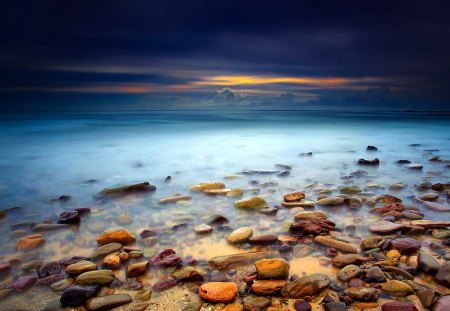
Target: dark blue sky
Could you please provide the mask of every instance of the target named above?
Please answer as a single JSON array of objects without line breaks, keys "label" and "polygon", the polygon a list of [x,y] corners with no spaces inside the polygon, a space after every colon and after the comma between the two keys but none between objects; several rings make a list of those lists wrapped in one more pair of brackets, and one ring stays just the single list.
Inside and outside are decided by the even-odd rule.
[{"label": "dark blue sky", "polygon": [[433,110],[450,110],[450,22],[448,1],[360,1],[210,1],[169,0],[159,1],[29,1],[12,0],[0,2],[0,90],[1,110],[105,110],[128,109],[269,109],[366,109],[389,110],[402,109]]}]

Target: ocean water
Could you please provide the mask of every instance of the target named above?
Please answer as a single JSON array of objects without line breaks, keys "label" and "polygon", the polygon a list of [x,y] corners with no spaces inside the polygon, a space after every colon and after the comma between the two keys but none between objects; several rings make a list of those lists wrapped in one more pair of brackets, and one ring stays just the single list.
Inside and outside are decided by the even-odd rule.
[{"label": "ocean water", "polygon": [[[339,186],[353,184],[362,188],[371,183],[378,183],[381,188],[368,190],[368,195],[388,193],[401,197],[406,203],[415,203],[414,198],[420,195],[414,187],[424,181],[449,183],[450,135],[450,116],[407,113],[295,111],[144,111],[140,112],[8,114],[0,117],[0,209],[19,206],[0,221],[0,255],[7,259],[17,255],[15,250],[16,236],[11,237],[11,225],[26,222],[21,228],[31,234],[34,223],[56,222],[61,212],[80,207],[91,207],[93,214],[69,230],[60,230],[44,233],[47,242],[33,256],[45,261],[67,259],[73,256],[90,256],[96,247],[95,237],[105,229],[124,226],[138,236],[142,229],[188,223],[187,230],[161,238],[152,251],[173,248],[178,254],[203,260],[245,250],[225,243],[226,232],[217,232],[205,237],[197,237],[191,229],[213,213],[222,213],[230,220],[229,227],[252,226],[256,233],[278,232],[283,221],[292,221],[294,211],[281,207],[277,214],[270,216],[238,210],[233,207],[233,199],[190,193],[189,187],[196,183],[217,181],[224,182],[228,188],[242,188],[245,196],[262,195],[270,206],[281,205],[283,194],[295,190],[305,190],[308,199],[315,200],[322,189],[331,189],[335,195]],[[324,210],[348,239],[357,243],[360,238],[368,235],[367,224],[378,219],[364,206],[355,210],[343,207]],[[104,202],[96,199],[96,193],[114,184],[147,180],[158,188],[155,192],[144,196],[132,196]],[[277,170],[276,164],[286,164],[292,166],[289,176],[280,177],[273,174],[248,176],[238,174],[243,170]],[[292,272],[332,270],[316,263],[311,257],[292,262]],[[183,204],[159,205],[158,200],[176,193],[192,195],[192,200]],[[400,158],[423,164],[423,170],[412,170],[396,163]],[[355,163],[360,158],[375,159],[382,161],[378,167],[360,166]],[[450,215],[422,209],[428,219],[450,219]],[[350,173],[362,169],[368,173],[363,178],[345,179]],[[119,225],[118,216],[124,213],[132,217],[131,224]],[[388,185],[401,182],[407,186],[402,191],[389,191]],[[66,202],[53,201],[61,195],[68,195],[72,198]],[[349,225],[356,225],[356,231],[346,234],[344,228]],[[367,145],[377,146],[378,152],[366,152]],[[13,296],[10,300],[24,302],[26,296]],[[441,162],[429,162],[435,156],[442,158]],[[166,176],[172,176],[171,183],[163,183]],[[312,157],[299,156],[312,151]],[[438,202],[448,204],[443,196]]]}]

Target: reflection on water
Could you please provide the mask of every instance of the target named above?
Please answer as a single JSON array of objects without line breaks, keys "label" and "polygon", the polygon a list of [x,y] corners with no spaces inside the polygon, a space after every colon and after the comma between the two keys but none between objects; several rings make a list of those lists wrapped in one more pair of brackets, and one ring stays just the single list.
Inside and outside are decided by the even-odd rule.
[{"label": "reflection on water", "polygon": [[[245,196],[261,195],[271,206],[280,205],[284,194],[296,190],[305,191],[307,200],[316,200],[322,189],[330,189],[335,195],[339,186],[352,183],[363,189],[369,184],[376,183],[381,187],[367,189],[364,195],[369,196],[388,192],[401,197],[409,204],[418,193],[413,187],[429,179],[432,183],[449,181],[448,162],[428,162],[434,156],[450,159],[450,124],[448,117],[410,116],[399,114],[363,114],[320,112],[149,112],[140,114],[99,114],[7,116],[0,124],[0,196],[2,209],[17,206],[21,208],[9,212],[1,222],[0,232],[1,254],[7,259],[15,256],[15,243],[20,232],[11,233],[16,229],[30,234],[31,223],[55,222],[61,212],[80,207],[90,207],[93,213],[77,226],[43,233],[47,242],[31,257],[47,261],[68,259],[73,256],[91,256],[96,246],[96,237],[107,228],[124,227],[136,235],[147,228],[168,228],[185,222],[188,227],[177,230],[163,230],[156,245],[149,247],[139,244],[146,256],[170,247],[182,257],[206,261],[213,257],[255,250],[265,250],[272,247],[247,245],[243,248],[226,243],[227,230],[215,230],[210,234],[200,237],[193,232],[193,226],[205,222],[206,217],[219,212],[229,219],[228,227],[251,226],[255,235],[270,233],[282,234],[282,222],[292,220],[297,209],[280,208],[274,216],[234,209],[232,198],[190,193],[189,186],[204,181],[223,181],[227,188],[242,188]],[[337,227],[337,234],[357,245],[361,239],[368,236],[367,224],[378,220],[378,216],[368,212],[370,207],[364,206],[358,209],[315,207],[327,214]],[[146,180],[157,186],[157,192],[142,196],[131,196],[108,201],[95,200],[95,195],[104,188],[117,183]],[[290,273],[300,275],[313,272],[321,272],[334,275],[337,271],[314,251],[310,256],[292,259]],[[274,170],[279,163],[293,166],[289,176],[261,175],[224,178],[245,169]],[[192,195],[192,201],[177,204],[159,205],[158,200],[176,193]],[[377,167],[359,167],[354,162],[360,158],[372,159],[377,156],[382,163]],[[410,170],[394,162],[402,158],[425,165],[423,170]],[[367,170],[367,175],[347,181],[344,177],[359,169]],[[391,191],[387,189],[390,184],[402,182],[407,185],[403,190]],[[121,213],[131,215],[132,223],[120,224],[118,220]],[[437,219],[443,215],[423,209],[427,218]],[[378,152],[366,152],[366,145],[378,146]],[[66,202],[55,200],[62,195],[70,195],[71,199]],[[153,283],[158,279],[148,272],[148,282]],[[312,157],[299,157],[300,153],[312,152]],[[39,289],[39,295],[50,294],[44,289]],[[173,180],[169,183],[163,183],[169,174]]]}]

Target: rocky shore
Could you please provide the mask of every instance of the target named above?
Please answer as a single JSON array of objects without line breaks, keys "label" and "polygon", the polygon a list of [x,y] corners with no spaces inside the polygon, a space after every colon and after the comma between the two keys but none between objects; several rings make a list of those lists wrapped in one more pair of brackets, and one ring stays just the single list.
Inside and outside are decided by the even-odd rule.
[{"label": "rocky shore", "polygon": [[[286,185],[286,178],[292,178],[293,164],[272,164],[275,169],[243,170],[222,180],[186,185],[184,192],[166,196],[166,192],[150,182],[141,182],[109,187],[95,194],[92,207],[71,207],[58,214],[58,218],[44,217],[36,222],[9,223],[7,218],[21,211],[19,207],[0,211],[2,233],[7,233],[10,239],[0,254],[0,310],[160,310],[205,311],[209,310],[240,311],[376,310],[391,311],[450,310],[450,182],[446,181],[449,161],[434,157],[426,160],[436,164],[438,174],[424,176],[422,184],[411,184],[406,180],[387,185],[378,184],[372,174],[384,161],[381,153],[376,158],[358,159],[348,165],[355,169],[342,176],[339,184],[321,184],[319,180],[301,186],[292,181]],[[123,205],[139,205],[149,196],[158,206],[142,214],[122,209]],[[422,173],[423,164],[398,159],[399,169]],[[65,194],[51,203],[65,206],[71,197]],[[380,151],[376,146],[368,146],[369,155]],[[164,179],[167,188],[175,177]]]}]

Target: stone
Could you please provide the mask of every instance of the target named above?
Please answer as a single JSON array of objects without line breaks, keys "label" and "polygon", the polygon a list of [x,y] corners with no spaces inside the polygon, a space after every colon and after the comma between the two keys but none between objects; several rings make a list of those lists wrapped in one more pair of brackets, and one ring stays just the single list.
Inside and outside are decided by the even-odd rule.
[{"label": "stone", "polygon": [[3,274],[10,271],[11,269],[11,263],[6,261],[1,261],[0,264],[0,275],[4,275]]},{"label": "stone", "polygon": [[194,232],[198,234],[205,234],[209,233],[213,231],[213,229],[210,225],[204,224],[199,224],[194,227]]},{"label": "stone", "polygon": [[112,253],[119,252],[122,248],[123,247],[122,244],[115,242],[111,243],[109,243],[101,246],[97,249],[94,251],[93,258],[99,258],[104,257]]},{"label": "stone", "polygon": [[348,282],[350,279],[355,278],[359,276],[361,272],[361,269],[358,267],[354,265],[348,265],[341,269],[338,273],[338,278],[345,282]]},{"label": "stone", "polygon": [[363,258],[361,256],[354,254],[345,254],[343,255],[339,255],[333,258],[332,263],[337,267],[343,267],[350,264],[354,264],[357,265],[363,262]]},{"label": "stone", "polygon": [[420,241],[410,238],[398,238],[390,241],[390,248],[398,251],[403,255],[408,255],[413,253],[417,251],[421,246],[421,245]]},{"label": "stone", "polygon": [[97,269],[97,265],[95,263],[88,261],[84,260],[80,260],[82,261],[79,261],[66,267],[65,271],[69,274],[81,274],[85,272],[92,271]]},{"label": "stone", "polygon": [[148,289],[141,289],[143,290],[139,290],[134,296],[134,299],[142,301],[146,301],[150,299],[151,297],[151,291]]},{"label": "stone", "polygon": [[104,245],[115,242],[124,245],[130,244],[135,242],[136,238],[128,231],[124,229],[118,229],[114,230],[109,230],[102,233],[97,239],[97,243],[100,245]]},{"label": "stone", "polygon": [[131,264],[127,266],[127,273],[128,277],[135,277],[140,276],[146,273],[146,271],[149,265],[149,262],[147,261],[143,261],[145,262],[142,262]]},{"label": "stone", "polygon": [[76,278],[75,283],[78,285],[104,285],[109,284],[114,281],[115,276],[113,272],[109,270],[94,270],[96,271],[91,271],[85,272],[81,274]]},{"label": "stone", "polygon": [[420,269],[426,273],[433,275],[437,273],[440,268],[440,265],[436,259],[428,254],[423,252],[421,252],[418,257],[418,264]]},{"label": "stone", "polygon": [[341,197],[326,197],[328,198],[324,198],[317,201],[316,204],[321,205],[330,205],[330,206],[343,204],[345,199]]},{"label": "stone", "polygon": [[382,237],[370,237],[361,241],[360,246],[361,249],[364,250],[369,249],[376,248],[380,247],[384,240]]},{"label": "stone", "polygon": [[365,278],[366,282],[371,283],[384,283],[386,280],[386,278],[383,272],[378,266],[376,266],[369,268],[365,273]]},{"label": "stone", "polygon": [[55,292],[61,292],[63,291],[73,284],[74,280],[71,278],[67,278],[69,279],[63,279],[58,281],[51,284],[51,289]]},{"label": "stone", "polygon": [[392,296],[397,297],[405,297],[407,296],[415,293],[412,287],[407,284],[404,282],[396,280],[390,280],[385,283],[381,285],[382,290],[386,293]]},{"label": "stone", "polygon": [[436,283],[437,283],[448,288],[450,288],[450,263],[448,262],[443,264],[435,275],[435,279]]},{"label": "stone", "polygon": [[33,234],[19,239],[16,244],[16,249],[19,251],[26,251],[34,249],[40,246],[45,243],[45,240],[41,234]]},{"label": "stone", "polygon": [[278,240],[278,236],[274,234],[263,234],[265,235],[254,236],[248,239],[248,243],[258,245],[262,245],[273,244],[277,242]]},{"label": "stone", "polygon": [[230,304],[224,307],[221,311],[243,311],[243,307],[242,305],[237,303],[232,303],[234,304]]},{"label": "stone", "polygon": [[384,304],[383,303],[381,310],[382,311],[417,311],[417,309],[414,305],[414,304],[407,302],[388,302]]},{"label": "stone", "polygon": [[410,220],[419,220],[423,219],[423,216],[419,215],[419,214],[407,211],[403,211],[402,213],[401,211],[402,217],[403,217]]},{"label": "stone", "polygon": [[404,210],[405,208],[405,206],[401,203],[391,203],[393,204],[389,204],[375,210],[375,212],[381,215],[383,215],[390,212],[400,212]]},{"label": "stone", "polygon": [[180,201],[188,201],[192,200],[192,198],[191,196],[183,195],[176,195],[174,196],[168,197],[160,199],[159,202],[161,204],[165,204],[176,203]]},{"label": "stone", "polygon": [[277,293],[286,285],[286,281],[284,280],[257,280],[252,284],[251,288],[253,292],[257,295],[273,295]]},{"label": "stone", "polygon": [[357,253],[357,249],[353,246],[347,243],[341,241],[335,240],[331,238],[323,236],[318,236],[314,237],[314,242],[321,244],[338,249],[339,250],[346,253],[352,253],[356,254]]},{"label": "stone", "polygon": [[374,233],[381,234],[389,234],[394,233],[398,231],[406,232],[410,230],[412,226],[400,223],[395,223],[388,221],[382,220],[384,221],[379,221],[371,224],[370,226],[369,224],[369,230]]},{"label": "stone", "polygon": [[235,189],[231,189],[226,195],[228,197],[234,198],[241,197],[243,195],[243,191],[242,190],[238,188],[233,188]]},{"label": "stone", "polygon": [[112,197],[129,194],[147,192],[155,191],[156,187],[148,182],[140,182],[140,183],[121,185],[115,186],[108,188],[103,189],[99,194],[99,197]]},{"label": "stone", "polygon": [[300,244],[301,245],[296,245],[293,249],[293,253],[294,257],[299,258],[305,257],[314,252],[314,248],[308,245]]},{"label": "stone", "polygon": [[166,249],[161,252],[156,256],[150,260],[151,264],[156,267],[163,267],[176,266],[182,262],[182,259],[176,255],[176,252],[170,249]]},{"label": "stone", "polygon": [[325,311],[347,311],[347,309],[346,304],[342,302],[333,301],[331,302],[325,303],[324,306]]},{"label": "stone", "polygon": [[233,282],[208,282],[201,285],[199,289],[199,294],[201,298],[207,301],[217,303],[224,303],[229,302],[235,298],[238,290],[237,284]]},{"label": "stone", "polygon": [[450,221],[442,221],[424,220],[414,220],[416,221],[411,221],[411,225],[413,226],[417,226],[422,227],[427,230],[428,229],[441,228],[445,228],[450,227]]},{"label": "stone", "polygon": [[249,296],[244,299],[243,303],[243,307],[244,311],[264,311],[269,307],[271,303],[271,299],[265,297]]},{"label": "stone", "polygon": [[191,186],[190,189],[192,191],[196,191],[203,192],[204,190],[219,189],[223,189],[225,188],[225,184],[221,182],[213,182],[211,183],[201,183]]},{"label": "stone", "polygon": [[154,237],[148,237],[143,239],[142,242],[145,246],[146,247],[151,247],[157,244],[159,240],[159,239],[160,238],[152,236]]},{"label": "stone", "polygon": [[303,300],[296,300],[294,303],[294,305],[295,311],[311,311],[311,306],[307,301]]},{"label": "stone", "polygon": [[319,219],[327,219],[327,217],[325,213],[316,211],[300,211],[293,217],[297,220]]},{"label": "stone", "polygon": [[246,264],[250,262],[254,262],[261,259],[268,258],[278,257],[279,256],[278,252],[272,251],[257,251],[255,252],[251,252],[236,254],[221,256],[214,257],[209,260],[208,263],[211,268],[219,270],[240,266]]},{"label": "stone", "polygon": [[327,275],[319,273],[315,273],[304,277],[301,277],[293,282],[289,283],[281,290],[281,294],[283,298],[296,299],[300,298],[309,299],[309,298],[319,294],[322,290],[328,287],[331,281]]},{"label": "stone", "polygon": [[62,270],[62,266],[57,262],[52,261],[54,262],[49,262],[41,265],[37,271],[38,275],[39,278],[43,278],[52,275],[59,274]]},{"label": "stone", "polygon": [[68,224],[56,224],[40,223],[42,224],[37,224],[33,229],[34,232],[38,232],[49,231],[53,230],[66,229],[70,228],[70,225]]},{"label": "stone", "polygon": [[97,294],[101,287],[97,285],[91,286],[85,286],[75,285],[70,287],[63,291],[61,295],[60,302],[62,306],[67,307],[78,307],[83,305],[88,299]]},{"label": "stone", "polygon": [[234,202],[234,206],[237,208],[246,209],[251,209],[260,208],[268,204],[267,203],[264,198],[258,197],[253,197],[249,198],[240,200]]},{"label": "stone", "polygon": [[358,187],[359,186],[353,185],[351,186],[344,186],[339,188],[339,190],[341,193],[348,194],[357,194],[363,191]]},{"label": "stone", "polygon": [[252,228],[248,227],[242,227],[232,231],[228,236],[227,239],[228,243],[233,244],[238,244],[246,242],[253,235],[253,231]]},{"label": "stone", "polygon": [[441,297],[440,297],[433,306],[431,310],[434,311],[445,311],[450,310],[450,295],[445,295]]},{"label": "stone", "polygon": [[298,192],[294,192],[284,195],[284,197],[283,197],[285,202],[298,202],[305,198],[305,194],[304,192],[296,191]]},{"label": "stone", "polygon": [[79,223],[80,221],[80,216],[78,212],[79,211],[65,211],[59,215],[59,218],[58,223],[60,224],[64,224]]},{"label": "stone", "polygon": [[4,289],[0,290],[0,300],[7,296],[13,292],[11,289]]},{"label": "stone", "polygon": [[379,295],[377,289],[370,287],[349,287],[343,292],[355,300],[360,301],[377,301]]},{"label": "stone", "polygon": [[110,310],[117,307],[130,303],[133,299],[127,294],[113,294],[99,297],[91,298],[85,303],[86,310],[91,311],[97,311]]},{"label": "stone", "polygon": [[160,292],[172,287],[176,285],[177,284],[177,280],[173,279],[167,279],[159,281],[153,285],[152,290],[156,292]]},{"label": "stone", "polygon": [[204,277],[198,270],[193,267],[189,266],[173,271],[171,275],[174,279],[181,281],[203,281]]},{"label": "stone", "polygon": [[129,214],[123,213],[121,214],[120,214],[118,218],[118,222],[120,225],[124,225],[128,224],[132,222],[132,218]]},{"label": "stone", "polygon": [[439,193],[433,192],[429,192],[431,193],[427,193],[420,196],[419,198],[424,201],[433,201],[439,199]]},{"label": "stone", "polygon": [[432,210],[445,212],[450,211],[450,206],[434,202],[423,201],[423,206],[427,208]]},{"label": "stone", "polygon": [[412,169],[419,170],[423,168],[423,165],[419,163],[411,163],[407,164],[404,166],[410,169]]},{"label": "stone", "polygon": [[380,201],[381,203],[392,204],[397,203],[401,203],[402,201],[401,199],[392,195],[386,194],[384,194],[377,197],[377,201]]},{"label": "stone", "polygon": [[372,160],[368,160],[361,158],[357,160],[357,164],[362,165],[370,165],[377,166],[381,163],[380,162],[378,158],[376,158]]},{"label": "stone", "polygon": [[302,233],[304,235],[317,235],[325,233],[329,233],[327,232],[334,230],[335,226],[336,225],[332,222],[328,220],[324,219],[309,219],[307,220],[302,220],[295,223],[290,227],[290,231]]},{"label": "stone", "polygon": [[289,266],[285,260],[281,259],[263,259],[255,262],[255,266],[257,271],[257,274],[260,279],[286,279],[289,274]]},{"label": "stone", "polygon": [[103,260],[102,265],[107,268],[115,270],[115,269],[119,269],[121,266],[121,261],[120,257],[116,254],[109,254],[111,255],[107,255]]},{"label": "stone", "polygon": [[35,284],[38,278],[34,275],[24,275],[26,276],[22,276],[17,279],[8,287],[16,292],[20,293],[26,290]]}]

